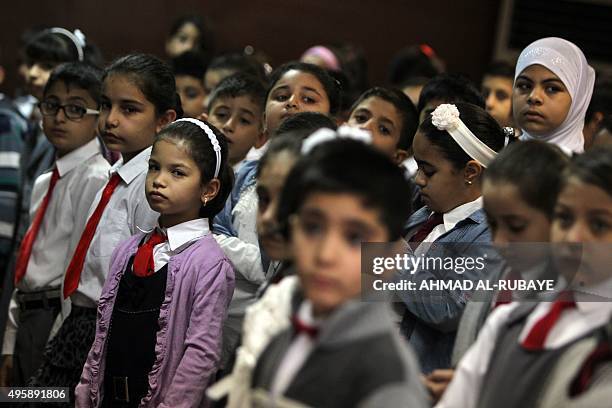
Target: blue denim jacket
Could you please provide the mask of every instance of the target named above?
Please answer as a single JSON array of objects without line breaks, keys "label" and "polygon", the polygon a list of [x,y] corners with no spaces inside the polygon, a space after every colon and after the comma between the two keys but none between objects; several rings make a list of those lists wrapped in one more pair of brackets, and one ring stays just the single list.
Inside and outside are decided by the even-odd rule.
[{"label": "blue denim jacket", "polygon": [[[422,372],[428,373],[435,369],[450,367],[452,351],[460,317],[469,298],[469,293],[458,290],[420,291],[413,291],[400,294],[405,310],[401,324],[401,331],[413,347],[420,361]],[[419,270],[414,273],[403,271],[399,272],[396,278],[416,282],[418,288],[421,281],[469,279],[473,281],[495,275],[495,271],[501,267],[501,261],[488,245],[491,241],[491,236],[483,209],[479,209],[463,220],[456,224],[454,228],[439,237],[426,253],[425,257],[454,257],[481,256],[487,250],[486,268],[481,271],[469,270],[462,274],[435,269]],[[427,220],[431,212],[428,208],[424,207],[415,212],[409,219],[405,228],[407,238]]]},{"label": "blue denim jacket", "polygon": [[222,211],[215,216],[213,223],[213,232],[229,236],[237,237],[237,234],[233,227],[232,218],[232,212],[239,199],[242,192],[256,182],[256,174],[259,162],[258,160],[244,162],[236,174],[234,185],[232,191],[229,196]]}]

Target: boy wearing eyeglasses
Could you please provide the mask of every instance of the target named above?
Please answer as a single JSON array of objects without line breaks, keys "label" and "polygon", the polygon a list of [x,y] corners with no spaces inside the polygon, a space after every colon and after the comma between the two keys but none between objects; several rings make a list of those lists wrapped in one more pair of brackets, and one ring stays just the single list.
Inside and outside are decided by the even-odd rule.
[{"label": "boy wearing eyeglasses", "polygon": [[30,225],[18,248],[14,271],[15,288],[10,305],[2,352],[3,360],[0,369],[0,386],[25,386],[30,377],[34,375],[39,366],[44,348],[57,316],[62,312],[61,287],[64,272],[87,222],[88,211],[97,193],[107,182],[110,166],[101,153],[101,145],[96,136],[101,83],[101,71],[84,63],[76,62],[59,65],[51,75],[44,89],[43,98],[39,105],[44,133],[57,152],[55,162],[51,169],[37,178],[34,184],[30,208]]}]

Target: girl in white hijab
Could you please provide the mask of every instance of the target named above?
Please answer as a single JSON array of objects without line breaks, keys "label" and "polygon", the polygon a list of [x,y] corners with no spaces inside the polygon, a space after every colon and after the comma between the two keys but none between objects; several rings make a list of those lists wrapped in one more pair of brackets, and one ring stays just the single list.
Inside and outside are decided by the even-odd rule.
[{"label": "girl in white hijab", "polygon": [[523,50],[517,61],[513,94],[513,110],[515,122],[522,130],[521,140],[538,139],[557,145],[568,153],[581,153],[584,149],[583,129],[585,116],[593,91],[595,79],[595,71],[588,64],[583,52],[574,44],[561,38],[550,37],[535,41]]}]

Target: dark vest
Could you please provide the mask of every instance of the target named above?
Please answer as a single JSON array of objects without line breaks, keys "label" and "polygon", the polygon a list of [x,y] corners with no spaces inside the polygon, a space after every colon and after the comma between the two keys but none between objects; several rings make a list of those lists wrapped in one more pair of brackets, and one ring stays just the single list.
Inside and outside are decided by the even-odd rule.
[{"label": "dark vest", "polygon": [[499,332],[496,345],[492,354],[488,369],[481,388],[481,392],[478,404],[478,408],[502,408],[531,407],[535,406],[549,376],[562,354],[579,339],[557,349],[532,351],[524,349],[518,341],[521,332],[529,314],[535,308],[536,304],[522,304],[511,314],[509,319]]},{"label": "dark vest", "polygon": [[[165,297],[167,277],[167,265],[157,272],[147,277],[139,277],[133,274],[132,269],[133,256],[129,261],[119,286],[111,320],[107,349],[104,381],[105,395],[102,406],[125,407],[137,407],[141,399],[145,396],[148,389],[148,375],[155,361],[155,348],[159,327],[158,323],[160,308]],[[123,378],[127,378],[127,391],[129,395],[129,403],[118,403],[115,399],[117,393],[122,397],[125,393]]]},{"label": "dark vest", "polygon": [[[386,385],[397,384],[398,380],[405,377],[405,368],[401,360],[400,353],[390,335],[383,333],[344,344],[340,347],[336,347],[320,345],[315,347],[286,390],[284,397],[313,407],[324,408],[355,407],[368,396]],[[262,355],[254,373],[253,388],[264,388],[269,391],[270,384],[265,384],[260,381],[261,362],[275,360],[276,369],[282,358],[273,358],[279,349],[286,351],[292,340],[292,333],[286,332],[274,339]]]}]

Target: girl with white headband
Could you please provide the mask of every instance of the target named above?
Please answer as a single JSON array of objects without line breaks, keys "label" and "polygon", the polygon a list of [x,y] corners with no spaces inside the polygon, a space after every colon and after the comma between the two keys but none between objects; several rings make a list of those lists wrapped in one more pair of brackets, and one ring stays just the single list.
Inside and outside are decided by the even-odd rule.
[{"label": "girl with white headband", "polygon": [[537,40],[524,49],[517,60],[513,96],[513,112],[516,125],[522,129],[521,140],[537,139],[556,144],[568,153],[581,153],[584,149],[584,140],[583,131],[585,115],[592,95],[595,79],[595,71],[589,65],[582,51],[574,44],[561,38],[550,37]]},{"label": "girl with white headband", "polygon": [[[466,103],[442,104],[421,124],[414,138],[413,149],[418,168],[415,178],[425,206],[414,213],[407,222],[404,236],[417,255],[450,257],[481,256],[473,253],[479,250],[478,244],[490,243],[491,236],[482,207],[481,180],[486,167],[504,145],[505,134],[495,120],[482,108]],[[449,367],[457,325],[467,299],[467,292],[451,291],[412,291],[406,299],[401,329],[419,357],[423,373],[427,374],[436,369]],[[463,274],[433,270],[404,271],[399,274],[398,279],[415,281],[418,288],[421,281],[434,280],[476,280],[491,272],[494,262],[489,262],[484,270],[466,270]],[[453,243],[460,243],[460,248],[449,256],[446,252]]]},{"label": "girl with white headband", "polygon": [[234,287],[234,270],[210,231],[209,222],[222,208],[232,188],[232,172],[227,160],[227,143],[221,132],[208,123],[193,119],[179,119],[159,132],[150,157],[145,189],[149,206],[160,214],[156,228],[148,233],[139,233],[120,244],[114,253],[112,265],[99,302],[96,335],[76,391],[77,406],[137,406],[192,407],[207,406],[204,392],[218,368],[221,352],[222,328]]}]

